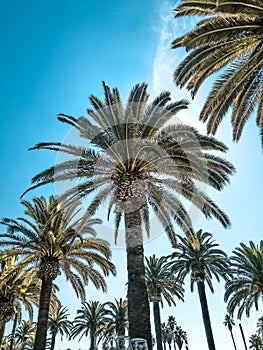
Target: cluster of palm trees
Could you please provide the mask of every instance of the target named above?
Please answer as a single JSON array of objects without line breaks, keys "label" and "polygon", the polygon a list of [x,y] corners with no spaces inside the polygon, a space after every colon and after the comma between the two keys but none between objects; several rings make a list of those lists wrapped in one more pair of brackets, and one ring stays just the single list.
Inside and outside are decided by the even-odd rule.
[{"label": "cluster of palm trees", "polygon": [[[77,309],[77,315],[73,321],[69,321],[69,316],[68,309],[59,304],[49,316],[48,323],[48,332],[46,348],[50,350],[55,350],[56,337],[60,335],[62,339],[65,335],[69,340],[80,336],[81,339],[83,335],[90,337],[90,349],[96,349],[100,342],[103,341],[103,346],[109,345],[113,339],[124,334],[128,326],[127,309],[127,301],[121,299],[114,302],[101,303],[97,301],[83,302],[81,309]],[[12,350],[32,350],[34,345],[37,327],[35,322],[22,320],[20,324],[9,337],[4,337],[1,348],[3,350],[9,350],[13,341]]]},{"label": "cluster of palm trees", "polygon": [[[7,229],[0,236],[1,269],[0,280],[0,344],[3,338],[6,323],[16,315],[21,321],[21,304],[29,311],[30,322],[33,322],[33,305],[38,305],[38,316],[33,350],[44,350],[47,342],[48,318],[59,302],[56,295],[58,274],[62,274],[71,284],[77,296],[84,303],[76,319],[82,323],[86,312],[91,312],[90,306],[102,306],[85,302],[86,288],[89,282],[106,292],[106,277],[117,272],[111,260],[110,243],[96,237],[96,229],[103,221],[93,216],[103,207],[107,206],[108,218],[113,214],[114,220],[113,234],[117,243],[120,227],[124,228],[127,257],[128,287],[127,291],[128,331],[129,338],[146,338],[148,349],[152,350],[152,340],[150,318],[150,302],[152,302],[158,350],[162,349],[163,342],[160,309],[164,300],[171,304],[176,304],[174,298],[183,299],[183,281],[189,273],[191,290],[197,286],[209,350],[215,349],[206,296],[205,285],[213,292],[212,278],[226,280],[225,299],[228,311],[232,316],[236,309],[240,319],[244,311],[248,317],[253,304],[257,310],[262,295],[263,277],[263,243],[242,244],[234,250],[230,259],[216,244],[209,233],[194,230],[192,220],[185,203],[192,203],[207,219],[216,218],[225,228],[230,226],[230,221],[226,213],[199,187],[200,183],[221,192],[236,170],[233,165],[217,153],[225,153],[228,147],[208,134],[215,134],[224,115],[232,107],[233,140],[239,140],[244,125],[257,106],[257,123],[263,136],[262,79],[262,35],[263,11],[262,2],[258,0],[245,0],[240,3],[222,0],[200,1],[182,0],[176,10],[176,16],[201,15],[202,19],[193,30],[173,42],[173,48],[183,47],[191,51],[178,67],[174,75],[176,84],[188,87],[194,97],[199,87],[207,77],[225,67],[221,76],[216,80],[200,114],[200,119],[207,122],[208,135],[202,135],[195,128],[179,123],[174,123],[174,116],[189,105],[187,100],[172,101],[170,92],[164,91],[150,102],[146,83],[136,84],[130,92],[125,105],[117,88],[110,89],[103,81],[104,100],[90,94],[91,108],[87,109],[87,117],[76,118],[70,115],[60,114],[58,120],[76,129],[82,142],[74,144],[63,142],[41,142],[31,148],[37,150],[49,150],[65,154],[67,158],[33,176],[32,185],[23,195],[34,189],[50,183],[69,183],[68,189],[58,196],[33,198],[31,202],[22,199],[25,216],[17,219],[5,218],[0,223]],[[143,236],[151,234],[151,219],[153,215],[158,219],[167,235],[174,250],[169,257],[161,258],[153,256],[145,260]],[[89,330],[92,350],[96,348],[96,336]],[[73,335],[81,332],[73,322]],[[177,227],[185,236],[175,234]],[[85,328],[83,323],[83,334],[87,334]]]}]

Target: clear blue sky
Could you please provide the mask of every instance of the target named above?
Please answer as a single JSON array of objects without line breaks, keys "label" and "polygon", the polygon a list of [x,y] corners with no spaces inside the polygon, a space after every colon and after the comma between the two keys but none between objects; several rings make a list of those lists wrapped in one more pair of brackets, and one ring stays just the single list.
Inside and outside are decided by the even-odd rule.
[{"label": "clear blue sky", "polygon": [[[1,52],[0,56],[1,122],[0,152],[1,160],[1,217],[17,217],[23,213],[18,198],[28,186],[33,175],[54,163],[56,158],[53,153],[26,150],[39,141],[62,141],[70,130],[56,120],[56,115],[61,112],[77,116],[85,114],[85,110],[89,106],[87,96],[92,93],[102,97],[101,81],[105,80],[109,86],[118,86],[124,98],[135,83],[144,81],[148,82],[152,95],[167,89],[172,91],[175,99],[190,98],[186,93],[177,89],[172,81],[172,72],[182,56],[183,52],[170,50],[170,43],[173,38],[188,29],[193,24],[191,20],[174,21],[172,11],[177,2],[150,0],[128,2],[119,0],[104,1],[78,0],[53,0],[25,1],[12,0],[0,3],[0,32]],[[231,185],[219,194],[211,191],[211,195],[232,219],[232,228],[226,231],[215,221],[208,222],[201,218],[196,219],[195,228],[212,232],[222,248],[229,254],[242,241],[247,243],[250,239],[258,242],[262,237],[262,180],[263,176],[262,155],[258,131],[254,126],[254,119],[249,123],[239,144],[233,144],[231,138],[230,121],[228,117],[220,128],[217,137],[228,144],[230,150],[226,157],[233,162],[237,169],[237,174],[231,179]],[[201,350],[207,348],[201,317],[197,294],[188,292],[189,287],[188,280],[185,286],[186,292],[184,304],[178,302],[177,308],[163,309],[163,321],[172,313],[188,334],[190,349]],[[226,312],[223,300],[223,282],[219,286],[215,281],[215,295],[208,294],[212,323],[215,335],[215,341],[218,349],[232,348],[230,336],[222,324]],[[108,279],[108,295],[95,291],[90,286],[87,290],[88,299],[95,298],[103,301],[125,296],[126,269],[125,250],[113,249],[113,260],[117,265],[119,277]],[[169,254],[172,250],[163,234],[145,245],[146,254]],[[197,125],[199,110],[209,87],[209,81],[202,89],[188,111],[183,112],[182,118],[187,118]],[[80,303],[76,302],[68,284],[62,284],[61,299],[69,307],[73,318]],[[254,331],[257,318],[262,314],[252,311],[250,320],[242,320],[247,339]],[[84,339],[78,345],[76,341],[56,347],[63,349],[67,347],[84,349],[88,347],[88,341]],[[26,199],[42,194],[47,195],[54,189],[50,187],[27,194]],[[238,326],[234,330],[239,350],[243,348]]]}]

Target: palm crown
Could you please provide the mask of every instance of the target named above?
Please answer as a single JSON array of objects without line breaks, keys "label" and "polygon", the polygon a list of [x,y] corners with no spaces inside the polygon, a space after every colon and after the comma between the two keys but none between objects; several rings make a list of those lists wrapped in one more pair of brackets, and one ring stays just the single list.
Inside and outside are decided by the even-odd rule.
[{"label": "palm crown", "polygon": [[194,15],[205,16],[197,24],[195,28],[173,42],[173,48],[184,47],[190,51],[177,68],[174,75],[176,83],[181,86],[186,85],[194,96],[205,79],[209,76],[223,68],[223,72],[216,80],[200,114],[200,120],[208,121],[207,126],[208,132],[215,133],[219,124],[228,110],[232,107],[233,139],[237,141],[240,137],[244,126],[253,111],[257,108],[257,117],[256,122],[261,132],[263,143],[263,111],[262,106],[263,96],[262,75],[263,57],[262,48],[263,8],[261,0],[245,0],[241,2],[235,1],[217,0],[209,1],[201,0],[197,1],[183,0],[176,9],[176,17]]}]

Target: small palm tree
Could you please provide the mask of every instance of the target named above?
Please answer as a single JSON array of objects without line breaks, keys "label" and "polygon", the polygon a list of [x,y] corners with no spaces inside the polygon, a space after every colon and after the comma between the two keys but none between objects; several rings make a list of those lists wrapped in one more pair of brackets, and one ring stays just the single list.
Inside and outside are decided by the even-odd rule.
[{"label": "small palm tree", "polygon": [[61,334],[61,339],[62,341],[64,335],[68,336],[69,338],[70,334],[70,330],[72,326],[72,322],[68,320],[68,316],[69,316],[67,307],[63,307],[62,305],[59,305],[52,314],[53,315],[49,315],[48,328],[49,332],[51,335],[51,341],[50,350],[54,350],[55,346],[55,342],[57,334]]},{"label": "small palm tree", "polygon": [[233,314],[236,308],[238,309],[237,316],[240,320],[244,311],[248,317],[253,304],[257,311],[259,302],[261,302],[263,293],[263,241],[260,241],[259,246],[250,241],[248,246],[243,243],[240,243],[240,247],[235,248],[233,254],[230,258],[231,266],[231,271],[233,278],[226,282],[225,289],[225,301],[228,302],[227,307],[229,313]]},{"label": "small palm tree", "polygon": [[96,265],[101,269],[104,275],[108,275],[110,272],[115,273],[115,269],[113,264],[109,260],[111,254],[108,243],[102,240],[89,237],[95,234],[94,225],[102,222],[97,219],[93,219],[89,214],[80,219],[76,219],[77,202],[71,206],[64,207],[55,197],[50,196],[48,203],[44,197],[34,198],[32,202],[22,201],[22,204],[26,207],[25,213],[29,218],[20,218],[16,220],[4,218],[1,223],[7,227],[7,234],[0,234],[2,239],[0,243],[3,246],[10,246],[15,247],[16,253],[27,257],[28,264],[32,264],[37,265],[38,271],[38,276],[41,281],[41,286],[37,327],[34,350],[41,350],[45,348],[52,288],[56,278],[62,271],[78,296],[84,301],[85,295],[84,287],[90,279],[96,288],[102,288],[105,292],[106,284],[103,275],[96,269]]},{"label": "small palm tree", "polygon": [[105,303],[103,304],[97,301],[90,301],[88,302],[84,302],[81,309],[77,310],[77,315],[73,322],[73,326],[71,332],[71,338],[75,338],[80,335],[79,341],[83,336],[89,336],[90,340],[90,345],[89,350],[97,350],[97,346],[104,336],[107,331],[107,326],[108,318],[109,314]]},{"label": "small palm tree", "polygon": [[107,327],[107,331],[109,335],[117,337],[120,336],[124,336],[125,332],[128,328],[128,305],[127,300],[123,300],[121,297],[119,300],[115,299],[115,302],[108,302],[104,304],[106,308],[108,308],[107,314],[108,316]]},{"label": "small palm tree", "polygon": [[183,289],[182,284],[178,279],[171,275],[170,266],[167,262],[167,258],[165,257],[158,258],[154,255],[146,259],[146,284],[150,301],[153,303],[153,311],[155,327],[157,350],[162,350],[161,322],[160,311],[160,303],[162,307],[164,299],[169,305],[176,305],[175,297],[179,299],[179,300],[183,300],[184,289]]},{"label": "small palm tree", "polygon": [[259,317],[258,321],[256,327],[257,325],[257,333],[262,339],[263,337],[263,316],[262,316],[260,317]]},{"label": "small palm tree", "polygon": [[176,69],[174,76],[177,85],[186,86],[194,96],[203,82],[212,74],[222,69],[222,74],[218,76],[207,98],[200,115],[200,119],[207,122],[207,130],[214,134],[226,113],[232,106],[232,116],[233,138],[236,142],[241,136],[244,126],[254,110],[257,109],[256,123],[260,130],[263,143],[263,111],[262,107],[263,95],[262,70],[263,66],[263,56],[262,52],[263,40],[261,35],[263,26],[263,5],[261,0],[249,0],[235,1],[213,0],[208,1],[204,0],[195,1],[189,0],[182,0],[175,11],[177,17],[196,15],[202,16],[195,28],[173,41],[173,48],[185,47],[189,52]]},{"label": "small palm tree", "polygon": [[207,217],[217,218],[226,228],[230,224],[228,216],[197,187],[195,179],[220,191],[229,180],[229,176],[234,172],[233,165],[219,157],[210,154],[210,151],[226,151],[226,146],[214,139],[200,134],[194,128],[184,125],[166,125],[176,114],[188,106],[188,101],[171,102],[170,92],[164,91],[150,103],[146,83],[138,84],[132,88],[126,105],[122,102],[117,88],[111,89],[103,82],[105,101],[93,95],[89,97],[92,108],[87,110],[88,117],[75,118],[61,113],[58,118],[62,122],[74,127],[85,141],[85,146],[54,142],[36,144],[32,149],[46,149],[72,156],[70,160],[63,161],[36,175],[32,180],[33,184],[30,190],[43,185],[59,181],[70,181],[72,187],[62,195],[69,203],[88,197],[90,204],[88,212],[93,213],[104,203],[108,203],[108,212],[115,214],[115,238],[117,238],[121,220],[124,219],[128,277],[128,302],[129,336],[146,338],[150,350],[152,346],[149,303],[145,281],[143,238],[142,230],[144,223],[146,232],[150,235],[149,220],[151,211],[153,211],[167,233],[171,243],[175,245],[174,221],[184,232],[193,233],[191,220],[179,197],[182,196],[191,202]]},{"label": "small palm tree", "polygon": [[235,350],[237,350],[233,334],[233,329],[232,329],[235,324],[232,317],[228,314],[225,315],[225,319],[223,323],[223,324],[228,327],[229,332],[230,332],[233,343]]},{"label": "small palm tree", "polygon": [[34,349],[33,348],[33,346],[35,338],[36,330],[36,325],[35,323],[31,321],[26,321],[24,319],[17,329],[15,333],[15,335],[16,343],[20,350]]},{"label": "small palm tree", "polygon": [[229,271],[229,262],[226,253],[219,249],[217,244],[213,239],[211,233],[205,232],[199,230],[195,235],[187,237],[178,236],[180,241],[171,257],[173,260],[171,264],[171,272],[175,273],[180,279],[184,280],[187,275],[190,274],[190,283],[191,291],[193,291],[195,283],[197,287],[201,306],[203,319],[209,350],[215,350],[215,347],[211,325],[207,300],[206,296],[205,285],[207,284],[212,292],[214,292],[212,281],[212,277],[215,277],[218,282],[221,277],[226,279]]},{"label": "small palm tree", "polygon": [[258,350],[262,350],[263,348],[263,343],[262,338],[257,335],[258,334],[254,334],[250,336],[249,342],[250,344],[249,349]]}]

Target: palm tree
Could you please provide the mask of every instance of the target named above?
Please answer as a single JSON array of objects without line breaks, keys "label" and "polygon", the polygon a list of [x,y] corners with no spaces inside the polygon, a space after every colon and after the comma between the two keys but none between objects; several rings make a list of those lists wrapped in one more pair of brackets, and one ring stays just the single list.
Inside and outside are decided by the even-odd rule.
[{"label": "palm tree", "polygon": [[107,331],[107,324],[109,315],[105,303],[103,304],[97,301],[90,301],[88,302],[84,302],[81,309],[77,310],[77,315],[73,322],[73,326],[71,332],[71,338],[75,339],[74,338],[81,335],[79,340],[84,336],[89,336],[90,340],[90,350],[96,350],[99,343]]},{"label": "palm tree", "polygon": [[225,289],[225,299],[228,303],[227,308],[229,313],[232,314],[238,308],[237,318],[241,319],[244,310],[248,318],[253,304],[258,311],[258,303],[262,300],[263,292],[263,241],[260,241],[259,245],[255,245],[251,240],[248,246],[243,243],[240,243],[240,247],[235,248],[231,257],[230,257],[232,277],[226,284]]},{"label": "palm tree", "polygon": [[181,326],[176,325],[175,329],[173,335],[174,333],[174,338],[175,342],[180,350],[182,349],[183,345],[184,343],[185,345],[185,349],[187,350],[189,349],[188,344],[187,336],[185,331],[183,330]]},{"label": "palm tree", "polygon": [[26,321],[24,319],[17,329],[15,334],[16,342],[16,343],[20,350],[26,350],[30,347],[32,350],[33,348],[34,341],[35,339],[36,329],[36,325],[35,323],[31,321]]},{"label": "palm tree", "polygon": [[96,288],[102,288],[105,292],[106,284],[103,275],[96,269],[96,265],[101,269],[104,275],[108,275],[111,272],[115,273],[115,269],[113,264],[109,262],[110,255],[110,251],[108,243],[102,240],[89,237],[96,234],[93,226],[100,223],[100,220],[91,218],[89,215],[76,220],[76,215],[77,203],[71,206],[64,207],[55,197],[50,196],[48,203],[44,197],[34,198],[31,203],[25,200],[21,201],[25,208],[25,213],[29,218],[19,218],[16,220],[4,218],[1,223],[7,226],[7,234],[0,234],[1,239],[0,244],[4,246],[11,246],[15,247],[17,253],[27,257],[28,263],[37,265],[38,269],[38,276],[41,280],[41,288],[39,302],[39,307],[36,336],[34,350],[41,350],[45,349],[51,294],[54,280],[62,271],[68,281],[69,280],[78,297],[84,300],[85,296],[84,286],[90,281],[94,284]]},{"label": "palm tree", "polygon": [[33,319],[33,305],[38,306],[38,297],[41,287],[34,268],[25,268],[25,264],[29,261],[27,259],[21,260],[18,262],[16,257],[11,249],[9,257],[5,254],[0,259],[0,347],[3,339],[6,323],[10,320],[17,314],[20,321],[22,317],[22,310],[26,310],[28,313],[31,320]]},{"label": "palm tree", "polygon": [[107,313],[109,318],[107,322],[107,332],[112,336],[124,336],[125,334],[126,329],[128,329],[128,305],[127,300],[123,300],[121,297],[119,300],[115,299],[115,302],[108,302],[104,304],[107,309],[108,307],[108,309]]},{"label": "palm tree", "polygon": [[262,78],[263,56],[263,40],[261,35],[263,26],[263,5],[261,0],[249,0],[237,1],[215,0],[208,1],[204,0],[195,1],[189,0],[182,0],[175,10],[176,17],[199,15],[201,19],[194,28],[181,37],[174,39],[172,48],[185,47],[189,52],[176,69],[174,74],[176,85],[185,86],[189,89],[194,97],[202,83],[212,74],[223,69],[221,73],[216,79],[203,107],[200,115],[200,119],[207,122],[207,131],[214,134],[227,111],[232,107],[232,114],[233,140],[238,141],[242,133],[245,124],[254,110],[257,108],[257,117],[256,122],[259,127],[263,143],[263,87]]},{"label": "palm tree", "polygon": [[52,315],[49,315],[48,328],[49,332],[51,335],[51,341],[50,350],[54,350],[56,337],[58,333],[61,335],[61,341],[64,335],[65,335],[69,337],[70,335],[70,330],[72,326],[72,322],[68,320],[68,311],[67,307],[64,307],[60,304]]},{"label": "palm tree", "polygon": [[157,350],[162,350],[161,322],[160,311],[160,304],[163,305],[163,299],[167,302],[169,306],[176,305],[175,297],[182,301],[183,299],[184,290],[181,283],[175,277],[171,275],[170,268],[170,264],[167,263],[167,258],[165,257],[158,258],[154,255],[146,259],[146,284],[150,301],[153,303],[153,311],[155,327]]},{"label": "palm tree", "polygon": [[263,345],[262,338],[260,338],[257,334],[253,334],[253,336],[252,334],[249,340],[250,344],[249,349],[257,350],[261,350],[263,349]]},{"label": "palm tree", "polygon": [[171,264],[171,272],[176,274],[180,279],[184,280],[187,275],[190,274],[190,282],[191,292],[194,288],[194,284],[197,284],[198,291],[202,312],[203,319],[209,350],[215,350],[215,348],[207,301],[205,287],[206,283],[213,294],[214,290],[212,284],[212,277],[215,277],[218,282],[220,277],[226,279],[228,275],[229,263],[226,253],[219,249],[217,244],[212,238],[212,234],[201,230],[199,230],[195,235],[187,237],[182,237],[178,236],[180,241],[177,246],[175,252],[170,256],[173,260]]},{"label": "palm tree", "polygon": [[164,227],[172,243],[175,244],[175,236],[173,226],[174,220],[188,235],[193,232],[190,218],[179,197],[181,195],[197,206],[206,217],[216,217],[225,227],[229,226],[229,219],[223,211],[197,187],[195,180],[221,190],[229,180],[229,176],[235,171],[231,163],[209,153],[214,150],[225,152],[227,149],[225,145],[212,138],[199,134],[194,128],[184,125],[167,125],[173,116],[188,106],[188,101],[171,102],[170,92],[163,92],[149,104],[146,83],[135,85],[129,95],[126,107],[122,102],[117,88],[111,89],[103,82],[105,102],[93,95],[89,97],[93,109],[87,109],[88,117],[75,118],[61,113],[58,118],[60,121],[74,127],[85,141],[85,146],[75,146],[71,144],[53,142],[36,144],[32,149],[46,149],[71,155],[71,158],[61,162],[38,174],[32,180],[33,185],[26,192],[42,185],[62,181],[78,180],[62,197],[70,203],[87,197],[91,201],[87,212],[94,213],[103,202],[108,204],[108,215],[113,211],[115,216],[115,235],[116,241],[121,221],[124,217],[126,250],[127,254],[129,336],[146,338],[149,350],[152,348],[152,342],[150,324],[150,311],[145,279],[144,255],[142,229],[143,222],[148,235],[150,214],[154,213]]},{"label": "palm tree", "polygon": [[258,320],[256,327],[257,325],[257,334],[263,338],[263,316],[261,316]]},{"label": "palm tree", "polygon": [[225,315],[225,319],[223,323],[223,324],[228,327],[229,332],[230,332],[233,343],[235,350],[237,350],[233,334],[233,330],[232,329],[235,324],[232,317],[228,314]]}]

